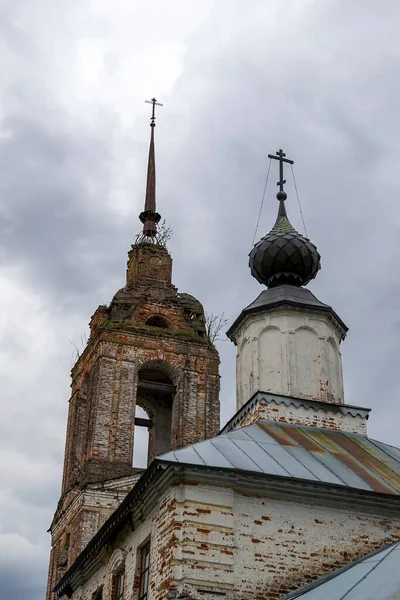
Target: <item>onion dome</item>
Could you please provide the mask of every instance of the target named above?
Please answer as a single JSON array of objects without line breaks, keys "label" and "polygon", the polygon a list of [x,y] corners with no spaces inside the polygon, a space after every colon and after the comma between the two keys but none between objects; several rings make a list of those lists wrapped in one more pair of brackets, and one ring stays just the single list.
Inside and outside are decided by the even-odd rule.
[{"label": "onion dome", "polygon": [[309,239],[297,232],[291,224],[286,214],[285,201],[288,195],[282,190],[276,195],[279,202],[278,215],[274,226],[271,231],[254,246],[249,255],[249,265],[253,276],[261,283],[271,287],[283,284],[301,286],[305,285],[315,277],[320,267],[320,256],[316,247]]}]

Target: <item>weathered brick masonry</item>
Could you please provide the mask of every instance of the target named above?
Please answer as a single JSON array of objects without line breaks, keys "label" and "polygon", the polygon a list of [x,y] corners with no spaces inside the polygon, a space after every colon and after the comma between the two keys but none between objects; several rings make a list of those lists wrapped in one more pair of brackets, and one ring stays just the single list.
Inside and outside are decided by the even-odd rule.
[{"label": "weathered brick masonry", "polygon": [[[72,391],[66,449],[63,488],[64,492],[75,480],[88,481],[129,474],[132,466],[135,403],[148,408],[145,399],[136,393],[139,384],[140,370],[151,369],[170,379],[175,389],[172,410],[172,431],[171,448],[177,448],[214,435],[219,431],[219,395],[218,354],[205,333],[203,308],[199,302],[187,294],[179,294],[171,282],[172,260],[166,249],[160,246],[141,245],[133,247],[129,254],[126,286],[115,295],[109,308],[99,307],[91,321],[91,333],[87,347],[72,373]],[[154,316],[165,319],[165,327],[149,325],[148,321]],[[152,414],[153,421],[157,422],[157,414]]]},{"label": "weathered brick masonry", "polygon": [[309,401],[295,398],[272,397],[266,394],[264,398],[262,393],[258,393],[255,397],[248,402],[225,427],[223,431],[230,431],[234,429],[246,426],[261,420],[274,421],[280,423],[303,425],[336,431],[343,431],[365,435],[367,432],[366,421],[368,417],[369,409],[329,403]]},{"label": "weathered brick masonry", "polygon": [[[119,504],[141,471],[132,467],[135,423],[135,408],[137,404],[147,412],[151,425],[149,432],[149,463],[157,454],[185,446],[217,434],[219,430],[219,359],[217,351],[206,335],[203,306],[189,294],[180,294],[171,282],[172,259],[164,246],[149,244],[132,246],[128,261],[126,286],[117,292],[109,306],[99,306],[91,320],[88,344],[72,371],[72,390],[69,408],[62,493],[52,525],[52,547],[47,598],[52,598],[51,590],[108,516]],[[115,480],[114,488],[104,491],[104,482]]]},{"label": "weathered brick masonry", "polygon": [[[361,496],[351,499],[312,500],[313,490],[309,489],[310,500],[279,496],[279,491],[270,489],[269,493],[241,493],[236,485],[209,486],[202,484],[178,484],[159,500],[158,508],[134,530],[127,526],[108,550],[109,558],[118,547],[125,555],[126,589],[126,600],[136,600],[138,547],[151,535],[152,544],[149,600],[166,600],[168,591],[173,590],[191,600],[224,597],[228,600],[276,600],[289,591],[343,566],[392,540],[400,539],[400,516],[394,517],[388,508],[368,507]],[[111,584],[112,566],[109,561],[103,559],[103,565],[94,576],[73,594],[73,600],[90,600],[99,585],[104,585],[104,597],[108,598]]]}]

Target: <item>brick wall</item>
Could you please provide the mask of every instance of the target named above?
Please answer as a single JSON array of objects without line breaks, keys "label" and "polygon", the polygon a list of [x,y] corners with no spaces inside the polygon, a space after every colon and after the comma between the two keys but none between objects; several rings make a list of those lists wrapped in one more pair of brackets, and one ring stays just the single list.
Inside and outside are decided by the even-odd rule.
[{"label": "brick wall", "polygon": [[[151,460],[161,449],[179,448],[217,434],[219,430],[219,357],[217,351],[206,335],[204,311],[199,301],[187,294],[180,293],[171,283],[172,259],[166,249],[160,246],[144,244],[133,246],[128,255],[126,286],[117,292],[109,306],[100,306],[91,318],[88,344],[72,371],[72,391],[69,406],[62,493],[51,528],[53,549],[51,557],[49,589],[53,587],[66,570],[64,540],[70,535],[68,558],[69,566],[97,531],[106,517],[118,506],[122,496],[116,496],[108,507],[107,500],[99,491],[107,482],[134,475],[133,460],[136,403],[140,406],[145,402],[137,393],[140,370],[144,368],[162,371],[167,374],[174,391],[170,404],[154,401],[152,405],[154,428],[150,435],[149,455]],[[149,325],[149,317],[157,317],[165,327]],[[169,419],[171,423],[169,433],[163,426]],[[90,489],[91,484],[100,483],[100,489]],[[92,506],[92,497],[98,502],[98,506]],[[77,497],[82,499],[79,507]],[[156,434],[164,439],[155,439]]]},{"label": "brick wall", "polygon": [[295,424],[360,434],[364,435],[367,433],[366,424],[366,419],[360,415],[354,415],[349,412],[346,414],[336,410],[329,410],[328,405],[326,410],[320,406],[311,407],[299,406],[292,404],[287,405],[283,402],[267,401],[260,398],[246,413],[240,421],[236,424],[235,428],[244,427],[260,420],[265,420],[291,424]]},{"label": "brick wall", "polygon": [[52,525],[52,550],[50,560],[47,597],[52,600],[56,598],[51,592],[56,583],[64,574],[94,535],[112,513],[117,508],[140,475],[140,473],[134,476],[120,481],[112,487],[104,488],[104,486],[94,485],[88,486],[83,490],[76,489],[70,492],[64,502],[58,507],[57,518]]},{"label": "brick wall", "polygon": [[[67,459],[66,465],[80,463],[78,473],[70,468],[65,477],[65,491],[74,482],[73,477],[90,481],[105,479],[128,473],[132,465],[134,434],[134,420],[138,374],[139,369],[143,366],[167,369],[176,387],[172,413],[172,447],[175,449],[217,434],[219,430],[219,393],[218,356],[215,350],[207,344],[184,341],[160,337],[151,338],[143,333],[133,332],[126,333],[103,330],[101,340],[97,342],[96,352],[87,357],[90,361],[91,381],[89,417],[85,421],[76,421],[72,431],[77,431],[80,422],[86,429],[86,449],[79,459]],[[66,449],[76,453],[77,446],[72,442]],[[76,413],[71,409],[70,420]],[[80,398],[78,390],[73,398]]]},{"label": "brick wall", "polygon": [[[385,517],[385,504],[375,511],[362,509],[352,503],[326,506],[312,502],[304,503],[243,494],[231,489],[192,484],[176,486],[161,498],[159,507],[153,515],[135,529],[126,526],[108,552],[110,556],[118,548],[126,553],[126,600],[137,600],[138,548],[151,534],[151,572],[149,600],[166,600],[169,589],[185,595],[191,600],[224,597],[228,600],[275,600],[291,590],[333,571],[395,539],[400,539],[400,518]],[[90,600],[99,583],[104,584],[104,599],[109,600],[112,568],[109,561],[103,561],[103,566],[73,594],[73,600]]]},{"label": "brick wall", "polygon": [[[132,467],[135,405],[138,400],[136,393],[139,368],[146,367],[165,370],[176,389],[171,416],[172,448],[178,448],[214,435],[219,431],[219,359],[217,351],[205,335],[204,312],[200,303],[189,294],[180,294],[171,283],[172,259],[165,248],[149,245],[133,246],[129,254],[126,287],[118,291],[109,307],[100,306],[91,319],[91,334],[86,348],[72,372],[72,391],[69,412],[63,483],[63,494],[74,485],[126,475]],[[168,325],[164,328],[146,325],[148,318],[155,315],[163,317]]]},{"label": "brick wall", "polygon": [[111,600],[113,581],[113,574],[117,568],[121,568],[121,563],[116,565],[115,556],[119,554],[124,557],[125,577],[125,600],[138,600],[139,579],[140,549],[149,538],[152,542],[150,560],[152,564],[149,585],[149,600],[153,598],[165,600],[167,591],[171,587],[173,564],[173,551],[176,551],[176,539],[175,529],[177,522],[175,515],[176,500],[172,491],[160,499],[160,507],[153,517],[135,525],[134,531],[131,525],[127,525],[118,535],[114,543],[106,548],[103,554],[100,568],[92,575],[90,579],[75,591],[72,598],[82,600],[91,600],[94,593],[99,587],[103,586],[103,600]]}]

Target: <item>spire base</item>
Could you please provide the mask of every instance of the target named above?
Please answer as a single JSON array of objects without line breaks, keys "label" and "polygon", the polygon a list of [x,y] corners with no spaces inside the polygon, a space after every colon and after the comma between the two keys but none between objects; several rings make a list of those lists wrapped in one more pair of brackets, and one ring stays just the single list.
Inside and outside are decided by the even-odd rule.
[{"label": "spire base", "polygon": [[152,113],[150,125],[151,130],[147,175],[146,195],[145,200],[144,211],[140,213],[139,218],[143,225],[143,231],[137,238],[135,243],[143,243],[150,242],[158,245],[160,238],[157,231],[157,225],[162,217],[156,210],[156,181],[155,158],[154,132],[155,124],[155,105],[162,106],[162,104],[158,103],[155,98],[150,101],[145,102],[152,104]]},{"label": "spire base", "polygon": [[145,238],[156,238],[158,234],[157,228],[156,224],[160,221],[161,217],[159,213],[152,210],[146,210],[139,214],[139,220],[143,223],[143,231],[141,236],[141,240],[145,241]]},{"label": "spire base", "polygon": [[144,224],[146,224],[146,222],[152,222],[156,224],[160,221],[161,217],[159,213],[152,210],[146,210],[142,212],[141,212],[139,216],[140,221]]}]

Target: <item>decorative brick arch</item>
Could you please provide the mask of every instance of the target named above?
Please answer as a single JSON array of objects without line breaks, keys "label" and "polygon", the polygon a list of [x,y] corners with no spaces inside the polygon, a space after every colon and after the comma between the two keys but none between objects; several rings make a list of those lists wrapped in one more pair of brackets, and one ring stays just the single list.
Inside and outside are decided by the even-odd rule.
[{"label": "decorative brick arch", "polygon": [[114,575],[124,566],[126,557],[126,551],[118,547],[112,554],[108,564],[108,571],[111,576]]},{"label": "decorative brick arch", "polygon": [[158,370],[166,374],[177,388],[182,378],[182,373],[180,369],[173,366],[167,361],[159,358],[155,358],[142,361],[143,360],[138,360],[135,371],[136,380],[138,377],[139,371],[143,369],[153,369]]}]

